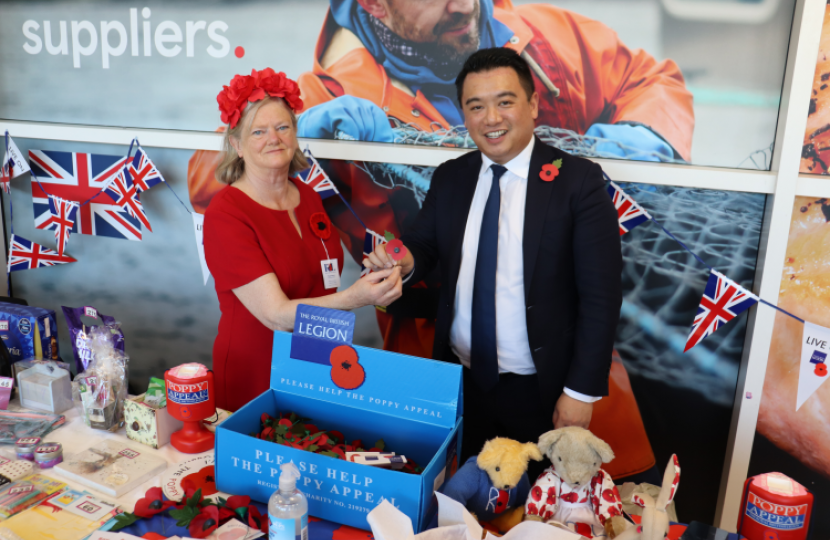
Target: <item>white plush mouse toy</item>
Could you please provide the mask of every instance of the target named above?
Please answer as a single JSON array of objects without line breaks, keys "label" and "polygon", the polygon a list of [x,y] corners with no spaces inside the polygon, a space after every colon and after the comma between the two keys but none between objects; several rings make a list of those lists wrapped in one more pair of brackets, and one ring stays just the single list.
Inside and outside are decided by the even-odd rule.
[{"label": "white plush mouse toy", "polygon": [[532,488],[525,507],[526,519],[564,525],[569,529],[588,537],[606,537],[606,523],[619,520],[619,524],[613,523],[614,530],[623,530],[626,526],[620,496],[610,476],[601,469],[601,464],[610,462],[615,456],[609,445],[585,429],[577,427],[568,427],[548,432],[541,436],[538,444],[540,451],[551,460],[552,466],[545,470]]}]

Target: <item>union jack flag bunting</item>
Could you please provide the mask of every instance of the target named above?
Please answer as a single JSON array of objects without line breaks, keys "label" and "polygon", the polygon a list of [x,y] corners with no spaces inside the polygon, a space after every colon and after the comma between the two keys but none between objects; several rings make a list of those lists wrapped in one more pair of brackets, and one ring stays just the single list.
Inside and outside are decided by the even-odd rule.
[{"label": "union jack flag bunting", "polygon": [[131,179],[136,188],[139,193],[146,191],[158,184],[165,181],[153,162],[149,158],[142,148],[138,146],[137,150],[128,168]]},{"label": "union jack flag bunting", "polygon": [[609,182],[607,191],[613,202],[617,211],[618,215],[619,228],[621,236],[632,229],[650,219],[650,215],[629,196],[625,194],[621,188],[613,182]]},{"label": "union jack flag bunting", "polygon": [[139,191],[129,178],[130,175],[125,167],[122,171],[118,173],[106,189],[106,193],[112,198],[116,205],[127,210],[130,216],[139,220],[146,228],[152,232],[150,224],[139,198]]},{"label": "union jack flag bunting", "polygon": [[7,131],[5,132],[5,149],[4,158],[0,172],[0,184],[2,184],[2,188],[5,193],[10,193],[10,180],[23,173],[29,172],[30,168],[20,151]]},{"label": "union jack flag bunting", "polygon": [[[378,246],[387,242],[385,237],[376,233],[372,230],[366,229],[363,252],[364,257],[368,257]],[[370,273],[371,273],[371,270],[362,266],[361,277]]]},{"label": "union jack flag bunting", "polygon": [[12,234],[10,241],[10,246],[9,257],[7,267],[7,272],[32,269],[43,267],[76,262],[76,259],[70,257],[65,255],[61,256],[56,252],[41,245],[30,241],[16,235]]},{"label": "union jack flag bunting", "polygon": [[320,165],[308,149],[304,152],[311,165],[309,169],[299,172],[298,176],[303,182],[311,187],[324,199],[328,197],[339,193],[334,184]]},{"label": "union jack flag bunting", "polygon": [[[30,150],[29,157],[31,166],[40,183],[48,193],[66,200],[81,203],[72,231],[76,233],[140,241],[142,236],[140,221],[111,201],[109,197],[103,194],[88,204],[83,203],[96,196],[112,182],[113,178],[123,170],[127,157],[51,151]],[[32,182],[32,191],[36,229],[51,229],[56,225],[51,220],[52,215],[49,209],[48,196],[41,188],[38,182]]]},{"label": "union jack flag bunting", "polygon": [[759,301],[758,297],[754,295],[722,274],[712,270],[709,277],[684,350],[685,352],[716,331],[722,326]]},{"label": "union jack flag bunting", "polygon": [[78,202],[65,200],[50,194],[48,203],[51,215],[51,220],[54,225],[55,235],[58,255],[63,256],[67,245],[70,233],[74,225],[75,217],[79,206]]}]

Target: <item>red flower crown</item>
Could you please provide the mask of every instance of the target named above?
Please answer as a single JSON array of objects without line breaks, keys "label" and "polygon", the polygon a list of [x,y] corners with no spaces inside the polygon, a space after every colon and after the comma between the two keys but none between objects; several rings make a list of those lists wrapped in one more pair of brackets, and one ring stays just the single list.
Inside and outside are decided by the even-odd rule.
[{"label": "red flower crown", "polygon": [[300,111],[303,107],[299,87],[296,82],[286,77],[283,72],[276,73],[272,68],[266,68],[260,71],[253,69],[250,76],[236,75],[231,81],[229,86],[223,86],[223,90],[217,96],[222,122],[228,124],[232,130],[237,124],[248,102],[256,102],[268,96],[282,98],[295,113]]}]

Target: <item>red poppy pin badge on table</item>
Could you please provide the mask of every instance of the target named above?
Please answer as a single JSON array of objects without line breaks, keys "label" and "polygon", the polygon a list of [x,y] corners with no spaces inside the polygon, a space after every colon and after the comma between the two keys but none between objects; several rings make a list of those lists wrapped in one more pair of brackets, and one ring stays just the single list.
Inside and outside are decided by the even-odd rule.
[{"label": "red poppy pin badge on table", "polygon": [[310,217],[310,226],[314,235],[323,240],[329,239],[331,232],[331,221],[325,212],[315,212]]},{"label": "red poppy pin badge on table", "polygon": [[384,236],[387,241],[385,248],[386,253],[390,255],[395,261],[400,261],[407,255],[407,249],[399,239],[395,239],[394,235],[386,230]]},{"label": "red poppy pin badge on table", "polygon": [[562,159],[558,159],[549,164],[544,164],[540,173],[540,178],[546,182],[550,182],[554,180],[559,174],[562,164]]}]

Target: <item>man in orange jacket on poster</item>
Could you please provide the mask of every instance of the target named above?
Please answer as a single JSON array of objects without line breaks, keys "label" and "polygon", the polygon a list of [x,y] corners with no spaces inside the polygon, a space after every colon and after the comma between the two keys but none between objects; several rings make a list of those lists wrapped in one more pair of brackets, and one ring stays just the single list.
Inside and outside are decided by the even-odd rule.
[{"label": "man in orange jacket on poster", "polygon": [[[670,60],[659,62],[642,50],[629,50],[606,25],[548,4],[527,4],[516,7],[506,0],[332,0],[315,50],[313,68],[298,79],[306,109],[299,118],[299,136],[394,143],[403,131],[460,134],[449,141],[463,140],[463,117],[455,97],[454,79],[467,56],[479,48],[502,46],[517,50],[531,67],[540,98],[538,124],[597,138],[596,150],[602,155],[633,159],[690,161],[694,118],[691,95],[676,64]],[[595,404],[591,430],[613,447],[618,457],[605,468],[615,479],[652,469],[655,461],[623,364],[616,358],[610,374],[609,395]],[[420,204],[408,189],[383,187],[353,162],[333,161],[325,164],[328,172],[367,227],[382,234],[388,230],[398,238],[416,214]],[[387,312],[377,312],[385,349],[428,358],[432,351],[437,281],[427,281],[409,289]],[[213,177],[218,153],[197,151],[189,162],[188,181],[191,201],[196,211],[203,212],[214,193],[223,187]],[[327,208],[354,260],[361,262],[365,230],[343,207]]]}]

